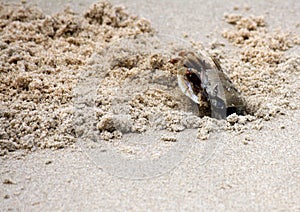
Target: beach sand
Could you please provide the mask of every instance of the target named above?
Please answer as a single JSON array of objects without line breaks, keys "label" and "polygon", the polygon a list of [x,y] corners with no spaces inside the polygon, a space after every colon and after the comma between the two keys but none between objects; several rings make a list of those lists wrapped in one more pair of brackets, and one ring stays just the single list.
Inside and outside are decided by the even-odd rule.
[{"label": "beach sand", "polygon": [[[1,169],[0,208],[5,211],[11,209],[24,210],[118,209],[148,210],[193,210],[197,209],[224,210],[296,210],[300,208],[299,154],[300,98],[300,47],[300,23],[297,14],[300,4],[295,2],[247,2],[233,1],[225,5],[220,2],[179,1],[145,2],[115,0],[110,3],[106,1],[58,1],[54,3],[45,1],[30,1],[17,4],[2,2],[0,6],[1,27],[0,36],[1,64],[0,77],[0,153]],[[246,105],[246,116],[231,115],[225,120],[217,120],[203,115],[204,108],[200,109],[179,90],[174,67],[167,61],[178,56],[179,52],[204,50],[219,60],[222,67],[242,94]]]}]

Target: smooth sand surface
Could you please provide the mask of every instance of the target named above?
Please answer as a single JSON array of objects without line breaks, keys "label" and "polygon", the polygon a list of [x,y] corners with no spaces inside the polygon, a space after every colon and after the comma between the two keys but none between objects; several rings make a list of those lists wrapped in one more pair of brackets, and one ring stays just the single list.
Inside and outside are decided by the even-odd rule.
[{"label": "smooth sand surface", "polygon": [[[47,149],[30,152],[18,150],[0,158],[0,178],[1,182],[0,193],[0,210],[40,211],[75,210],[133,210],[137,211],[156,210],[214,210],[223,211],[227,210],[242,211],[300,211],[300,111],[298,106],[300,102],[300,89],[299,68],[291,78],[295,78],[288,87],[295,92],[288,102],[296,107],[292,109],[284,109],[284,115],[277,115],[269,121],[262,120],[257,129],[251,127],[239,132],[223,131],[219,134],[215,130],[211,138],[204,141],[185,139],[196,135],[194,131],[178,135],[183,142],[170,142],[161,147],[161,140],[156,138],[153,146],[147,146],[147,134],[143,138],[130,136],[123,138],[135,142],[127,152],[123,149],[125,163],[117,151],[116,155],[110,155],[109,149],[122,144],[115,143],[104,146],[86,146],[84,140],[58,150]],[[269,30],[280,28],[285,32],[291,32],[299,36],[300,32],[299,21],[300,2],[294,1],[222,1],[189,1],[169,0],[159,1],[113,0],[112,3],[126,6],[129,13],[139,15],[149,20],[153,28],[160,33],[182,38],[186,35],[191,39],[202,44],[206,47],[216,40],[225,43],[226,52],[234,57],[237,48],[222,37],[222,29],[231,27],[223,21],[224,13],[237,13],[251,15],[264,16]],[[48,13],[58,12],[68,4],[79,13],[96,1],[52,1],[34,1]],[[145,155],[155,158],[157,152],[162,159],[156,163],[146,163],[144,158],[129,158],[127,153],[138,152],[145,147]],[[299,44],[288,50],[289,54],[299,56],[300,51]],[[172,133],[162,140],[173,141]],[[98,148],[103,148],[103,157],[99,154]],[[171,154],[163,152],[170,147]],[[154,154],[151,153],[151,148],[155,149]],[[130,159],[135,161],[130,163]]]}]

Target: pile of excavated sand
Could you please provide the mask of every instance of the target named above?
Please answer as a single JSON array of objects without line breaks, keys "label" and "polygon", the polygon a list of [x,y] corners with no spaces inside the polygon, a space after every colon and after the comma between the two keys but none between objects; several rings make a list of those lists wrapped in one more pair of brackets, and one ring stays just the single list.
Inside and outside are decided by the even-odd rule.
[{"label": "pile of excavated sand", "polygon": [[[263,122],[277,115],[296,108],[291,99],[297,98],[292,88],[295,77],[299,75],[300,65],[300,58],[296,56],[288,56],[285,51],[299,43],[299,39],[288,33],[278,31],[270,32],[266,29],[267,24],[263,17],[244,17],[240,15],[230,14],[225,16],[225,21],[233,26],[230,29],[223,31],[222,35],[238,48],[239,57],[227,58],[217,46],[207,50],[220,59],[222,67],[226,67],[227,73],[246,99],[248,116],[231,115],[224,121],[219,121],[206,117],[199,117],[198,108],[178,89],[176,76],[168,60],[180,50],[191,47],[187,45],[178,45],[174,42],[161,42],[147,21],[129,14],[121,7],[115,7],[103,0],[89,9],[82,15],[66,10],[53,16],[48,16],[36,8],[32,8],[25,5],[0,4],[0,66],[0,146],[2,155],[18,149],[61,148],[75,142],[76,132],[79,126],[74,126],[74,95],[73,91],[80,81],[89,78],[90,86],[96,87],[94,112],[88,116],[83,115],[82,121],[75,121],[82,128],[89,127],[85,123],[93,122],[92,117],[96,120],[95,126],[102,140],[120,139],[124,133],[141,133],[149,131],[165,130],[175,134],[186,129],[198,129],[198,139],[206,139],[211,131],[220,130],[244,131],[253,129],[260,130],[263,126]],[[172,136],[166,137],[162,140],[174,140]]]},{"label": "pile of excavated sand", "polygon": [[0,3],[0,91],[0,140],[1,154],[18,149],[34,149],[38,147],[43,148],[47,147],[60,148],[74,142],[74,130],[72,116],[72,92],[79,76],[83,74],[88,66],[87,61],[95,51],[102,49],[115,39],[152,32],[149,22],[126,13],[123,8],[112,6],[108,1],[103,1],[92,6],[83,15],[79,15],[69,10],[50,16],[46,15],[39,9],[25,5],[19,5]]}]

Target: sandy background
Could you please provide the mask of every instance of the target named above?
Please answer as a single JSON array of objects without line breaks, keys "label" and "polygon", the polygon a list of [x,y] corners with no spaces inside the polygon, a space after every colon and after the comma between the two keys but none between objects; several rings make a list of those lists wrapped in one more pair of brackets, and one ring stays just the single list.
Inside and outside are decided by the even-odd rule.
[{"label": "sandy background", "polygon": [[[1,141],[1,209],[39,210],[74,209],[111,209],[117,207],[128,209],[177,209],[296,210],[300,208],[299,177],[299,127],[300,123],[299,98],[299,19],[297,15],[300,4],[295,2],[233,2],[224,5],[217,1],[204,2],[194,1],[149,1],[141,3],[134,1],[111,1],[129,7],[125,10],[106,3],[91,8],[92,1],[83,3],[34,1],[46,12],[2,4],[1,17]],[[204,49],[218,58],[237,87],[242,91],[247,103],[247,116],[231,116],[225,121],[218,121],[205,117],[200,117],[195,107],[177,88],[174,71],[167,61],[183,49]],[[69,11],[61,12],[67,4],[79,14]]]}]

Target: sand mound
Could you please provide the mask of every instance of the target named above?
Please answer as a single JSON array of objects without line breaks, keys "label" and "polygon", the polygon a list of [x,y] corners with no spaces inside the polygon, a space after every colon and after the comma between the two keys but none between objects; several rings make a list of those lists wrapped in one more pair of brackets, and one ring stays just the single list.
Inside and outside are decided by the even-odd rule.
[{"label": "sand mound", "polygon": [[[209,133],[217,129],[241,131],[249,129],[261,129],[263,120],[268,120],[277,115],[296,108],[291,99],[297,97],[292,85],[299,75],[300,65],[300,58],[286,54],[287,50],[299,43],[299,39],[288,33],[279,31],[269,32],[266,27],[267,21],[262,17],[245,17],[235,14],[225,15],[225,21],[233,26],[221,34],[238,48],[239,58],[230,58],[216,46],[207,50],[218,57],[236,86],[241,90],[247,101],[247,116],[232,115],[225,121],[213,120],[207,117],[200,118],[195,110],[195,106],[184,96],[178,88],[174,71],[168,62],[181,48],[190,47],[167,42],[163,43],[156,36],[148,21],[129,14],[121,7],[115,7],[106,1],[102,1],[90,7],[82,16],[67,9],[53,16],[46,15],[38,9],[26,6],[0,3],[0,81],[0,139],[1,155],[18,149],[55,148],[62,148],[75,142],[74,110],[74,89],[81,80],[95,76],[90,85],[96,88],[94,103],[95,107],[91,115],[96,121],[95,126],[101,138],[106,140],[121,138],[124,133],[141,133],[146,131],[165,130],[175,133],[186,129],[197,128],[199,139],[206,139]],[[197,52],[197,44],[192,47]],[[92,120],[83,120],[87,123]],[[75,122],[79,125],[83,123]]]},{"label": "sand mound", "polygon": [[0,146],[3,154],[7,151],[12,151],[20,148],[29,149],[50,147],[59,148],[74,142],[74,128],[72,122],[72,89],[76,84],[78,76],[85,71],[87,61],[94,51],[101,49],[114,40],[122,37],[135,36],[139,34],[153,32],[148,21],[130,15],[122,8],[113,6],[106,1],[93,5],[84,15],[78,15],[68,9],[51,17],[44,14],[38,9],[26,6],[0,3],[0,49],[1,53],[0,60],[1,65],[0,74],[0,97],[1,101],[0,110]]}]

